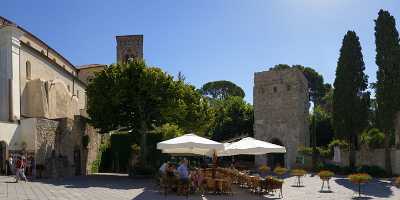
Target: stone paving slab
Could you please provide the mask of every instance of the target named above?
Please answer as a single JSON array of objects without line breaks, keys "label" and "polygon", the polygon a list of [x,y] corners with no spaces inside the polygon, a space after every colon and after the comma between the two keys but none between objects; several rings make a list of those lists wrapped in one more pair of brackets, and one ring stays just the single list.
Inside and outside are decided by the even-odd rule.
[{"label": "stone paving slab", "polygon": [[[160,194],[153,180],[143,179],[130,179],[130,177],[113,174],[102,174],[93,176],[68,178],[56,180],[41,180],[25,183],[24,182],[14,183],[14,178],[10,177],[0,176],[0,200],[104,200],[186,200],[186,197],[170,194],[166,196]],[[321,182],[318,177],[310,177],[309,175],[303,178],[303,183],[304,187],[293,187],[296,178],[286,178],[283,190],[284,200],[336,200],[351,199],[356,196],[356,192],[357,188],[346,179],[339,177],[333,178],[330,183],[332,192],[328,193],[319,192],[321,186]],[[391,185],[389,181],[379,180],[375,180],[361,188],[364,194],[364,199],[377,199],[400,200],[400,190]],[[234,195],[207,195],[203,196],[199,194],[190,195],[188,199],[193,200],[263,200],[279,199],[277,195],[271,195],[261,196],[252,194],[242,188],[234,187]]]}]

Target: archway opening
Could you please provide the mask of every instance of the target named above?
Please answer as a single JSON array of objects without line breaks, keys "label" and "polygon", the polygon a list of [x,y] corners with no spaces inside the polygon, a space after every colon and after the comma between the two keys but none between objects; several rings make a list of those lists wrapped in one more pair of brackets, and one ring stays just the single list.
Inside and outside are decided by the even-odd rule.
[{"label": "archway opening", "polygon": [[[284,167],[285,165],[285,157],[283,153],[269,153],[271,154],[267,154],[267,165],[273,169],[279,166],[280,167]],[[276,144],[277,145],[284,146],[282,142],[279,139],[275,138],[271,140],[270,139],[270,143]]]},{"label": "archway opening", "polygon": [[0,141],[0,173],[3,174],[8,174],[7,171],[7,161],[6,163],[7,159],[7,143],[3,141]]}]

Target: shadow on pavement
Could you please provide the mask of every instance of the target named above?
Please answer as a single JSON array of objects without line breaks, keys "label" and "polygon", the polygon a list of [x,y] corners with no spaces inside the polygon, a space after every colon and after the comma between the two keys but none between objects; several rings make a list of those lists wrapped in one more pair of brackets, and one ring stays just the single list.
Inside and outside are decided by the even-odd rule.
[{"label": "shadow on pavement", "polygon": [[[364,195],[375,197],[384,198],[390,197],[393,193],[391,189],[392,185],[388,182],[381,181],[376,179],[373,179],[372,181],[368,183],[361,186],[361,193]],[[336,183],[354,191],[354,192],[358,192],[358,186],[355,184],[351,183],[348,179],[342,178],[334,180]],[[357,198],[360,199],[371,198],[369,197],[364,197],[360,198]],[[356,196],[354,199],[357,199]]]}]

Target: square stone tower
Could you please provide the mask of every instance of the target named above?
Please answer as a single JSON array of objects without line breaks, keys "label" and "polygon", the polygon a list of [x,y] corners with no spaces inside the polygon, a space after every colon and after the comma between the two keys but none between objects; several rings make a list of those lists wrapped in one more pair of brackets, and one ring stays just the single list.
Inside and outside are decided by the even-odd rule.
[{"label": "square stone tower", "polygon": [[254,80],[253,102],[254,106],[254,123],[255,138],[280,145],[286,146],[287,154],[269,154],[266,156],[256,156],[256,165],[267,164],[272,167],[279,165],[291,168],[295,166],[296,162],[298,148],[302,146],[309,146],[309,126],[308,122],[309,108],[308,82],[302,72],[296,69],[286,69],[282,70],[273,70],[255,73]]},{"label": "square stone tower", "polygon": [[117,44],[117,63],[120,63],[128,61],[130,59],[143,59],[143,35],[125,35],[123,36],[116,36]]}]

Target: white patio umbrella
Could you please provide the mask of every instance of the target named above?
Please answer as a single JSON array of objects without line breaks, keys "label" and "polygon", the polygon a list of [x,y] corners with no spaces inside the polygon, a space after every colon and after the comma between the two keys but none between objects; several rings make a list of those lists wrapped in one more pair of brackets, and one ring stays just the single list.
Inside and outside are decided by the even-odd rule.
[{"label": "white patio umbrella", "polygon": [[252,138],[253,137],[247,137],[242,139],[237,142],[234,142],[229,145],[227,145],[225,149],[222,151],[218,152],[218,155],[221,156],[244,155],[261,155],[271,153],[286,153],[286,151],[285,147],[270,143]]},{"label": "white patio umbrella", "polygon": [[194,134],[185,134],[185,135],[168,140],[157,143],[157,149],[161,150],[163,153],[176,154],[190,154],[203,155],[212,156],[214,152],[216,152],[224,150],[224,145],[221,143],[201,137]]}]

